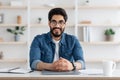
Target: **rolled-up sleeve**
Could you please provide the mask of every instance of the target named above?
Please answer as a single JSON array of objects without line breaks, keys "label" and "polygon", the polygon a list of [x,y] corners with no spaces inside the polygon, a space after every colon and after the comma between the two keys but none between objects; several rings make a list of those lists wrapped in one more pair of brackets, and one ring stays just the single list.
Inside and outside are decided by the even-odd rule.
[{"label": "rolled-up sleeve", "polygon": [[38,39],[37,41],[37,37],[35,37],[31,45],[30,50],[30,66],[32,70],[35,70],[38,62],[40,62],[41,57],[41,53],[40,55],[41,51],[39,47],[39,44],[40,46]]},{"label": "rolled-up sleeve", "polygon": [[81,69],[85,69],[86,67],[85,66],[85,62],[81,60],[78,60],[75,62],[79,62],[81,65]]},{"label": "rolled-up sleeve", "polygon": [[83,54],[83,51],[81,46],[77,38],[75,36],[75,43],[73,51],[73,56],[75,61],[76,63],[76,61],[81,63],[82,67],[81,69],[85,69],[85,62]]}]

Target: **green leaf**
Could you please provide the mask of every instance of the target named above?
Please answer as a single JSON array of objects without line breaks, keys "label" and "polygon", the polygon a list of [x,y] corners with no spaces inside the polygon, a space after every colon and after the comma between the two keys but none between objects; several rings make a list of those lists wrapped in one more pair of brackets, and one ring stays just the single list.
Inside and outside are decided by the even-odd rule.
[{"label": "green leaf", "polygon": [[115,31],[111,28],[107,29],[106,29],[104,34],[107,35],[114,35],[115,33]]},{"label": "green leaf", "polygon": [[19,34],[23,35],[23,32],[19,32]]},{"label": "green leaf", "polygon": [[19,26],[17,26],[16,25],[15,30],[19,30]]},{"label": "green leaf", "polygon": [[24,26],[20,27],[21,26],[15,26],[15,28],[13,29],[6,29],[7,31],[15,35],[21,34],[21,35],[25,34],[23,32],[25,31],[25,27]]},{"label": "green leaf", "polygon": [[21,28],[21,31],[25,31],[25,27],[23,25]]}]

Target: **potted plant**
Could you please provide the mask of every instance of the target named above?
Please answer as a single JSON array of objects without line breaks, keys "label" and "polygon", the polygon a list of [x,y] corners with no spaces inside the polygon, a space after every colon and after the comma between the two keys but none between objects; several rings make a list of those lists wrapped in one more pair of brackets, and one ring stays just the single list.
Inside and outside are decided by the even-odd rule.
[{"label": "potted plant", "polygon": [[20,27],[21,26],[15,26],[15,28],[13,29],[8,28],[7,31],[13,34],[14,34],[14,39],[15,41],[19,41],[20,37],[20,35],[21,35],[25,34],[23,32],[25,31],[25,27],[24,26]]},{"label": "potted plant", "polygon": [[106,29],[104,34],[106,35],[106,40],[109,41],[113,41],[114,39],[115,31],[111,28],[107,29]]}]

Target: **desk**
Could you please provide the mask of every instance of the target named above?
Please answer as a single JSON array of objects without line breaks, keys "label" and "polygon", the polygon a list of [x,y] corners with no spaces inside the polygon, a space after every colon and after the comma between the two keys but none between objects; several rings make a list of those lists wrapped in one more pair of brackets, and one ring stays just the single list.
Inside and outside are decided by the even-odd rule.
[{"label": "desk", "polygon": [[79,75],[42,75],[40,71],[36,71],[31,73],[23,74],[18,74],[4,73],[0,73],[0,80],[120,80],[120,70],[116,70],[116,72],[115,70],[112,77],[109,77],[101,75],[84,75],[86,74],[82,75],[83,74]]}]

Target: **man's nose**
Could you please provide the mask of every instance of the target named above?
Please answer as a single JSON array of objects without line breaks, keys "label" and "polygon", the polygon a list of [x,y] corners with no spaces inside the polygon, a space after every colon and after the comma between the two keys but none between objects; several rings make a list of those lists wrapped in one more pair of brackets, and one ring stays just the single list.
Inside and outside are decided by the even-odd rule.
[{"label": "man's nose", "polygon": [[58,23],[57,22],[56,27],[60,27],[60,24]]}]

